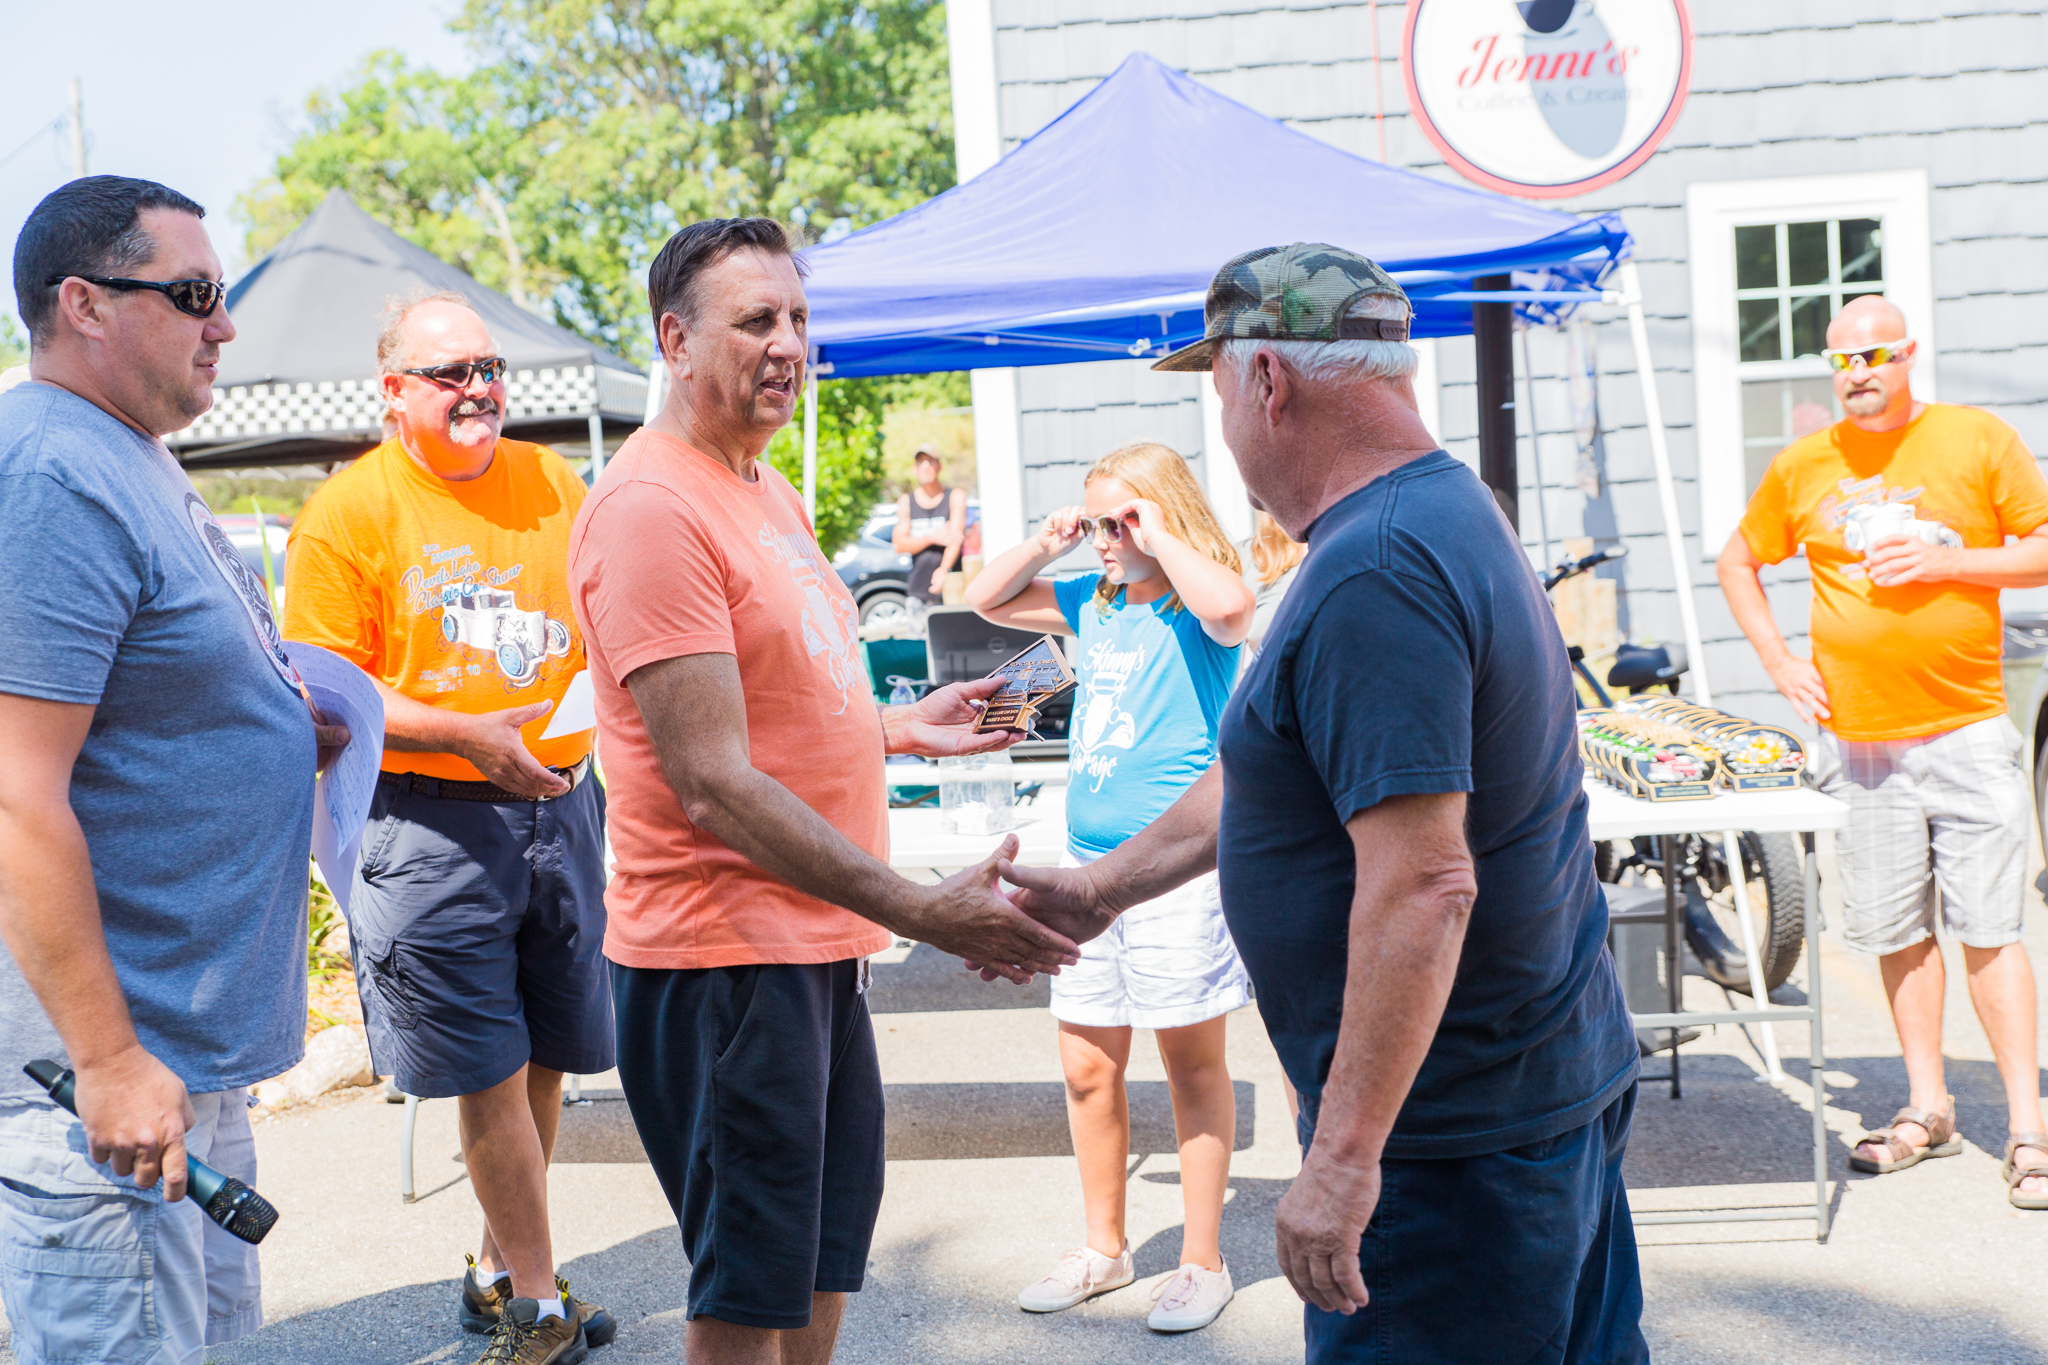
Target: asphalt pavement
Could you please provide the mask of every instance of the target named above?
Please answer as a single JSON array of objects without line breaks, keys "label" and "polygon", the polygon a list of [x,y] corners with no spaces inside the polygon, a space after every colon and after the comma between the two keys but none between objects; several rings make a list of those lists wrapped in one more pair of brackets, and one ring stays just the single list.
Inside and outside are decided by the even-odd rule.
[{"label": "asphalt pavement", "polygon": [[[972,981],[928,947],[903,948],[877,967],[872,1006],[889,1098],[889,1182],[866,1290],[851,1299],[838,1358],[841,1362],[1276,1362],[1300,1360],[1300,1306],[1273,1265],[1273,1209],[1299,1164],[1277,1065],[1254,1008],[1231,1017],[1230,1059],[1240,1098],[1237,1147],[1222,1239],[1239,1295],[1214,1326],[1186,1337],[1157,1337],[1144,1326],[1151,1288],[1174,1268],[1182,1216],[1164,1073],[1148,1038],[1134,1048],[1130,1223],[1140,1282],[1061,1316],[1035,1317],[1016,1310],[1013,1295],[1082,1237],[1078,1195],[1045,990]],[[1897,1361],[2048,1365],[2048,1214],[2021,1214],[2006,1205],[1997,1165],[2005,1130],[2000,1087],[1952,952],[1947,1050],[1966,1153],[1883,1178],[1847,1171],[1848,1141],[1904,1102],[1904,1078],[1873,962],[1842,949],[1832,899],[1824,950],[1832,1236],[1817,1245],[1811,1221],[1641,1228],[1647,1333],[1657,1362],[1828,1365]],[[417,1204],[399,1200],[400,1109],[364,1089],[259,1119],[260,1187],[283,1213],[263,1252],[267,1327],[208,1356],[217,1365],[361,1365],[473,1361],[484,1344],[454,1326],[455,1288],[481,1219],[459,1161],[452,1102],[423,1104],[415,1150]],[[1636,1209],[1798,1205],[1812,1195],[1805,1027],[1777,1030],[1788,1079],[1767,1082],[1753,1032],[1725,1025],[1686,1048],[1684,1098],[1646,1082],[1639,1097],[1627,1171]],[[576,1293],[612,1307],[622,1331],[593,1361],[681,1360],[686,1267],[670,1212],[646,1164],[613,1075],[586,1080],[585,1103],[566,1112],[551,1185],[557,1256]],[[2048,968],[2048,918],[2036,905],[2026,938],[2037,962]],[[1691,980],[1689,1006],[1719,1007],[1719,990]],[[1801,998],[1807,965],[1802,961],[1787,998]],[[0,1365],[15,1361],[0,1321]]]}]

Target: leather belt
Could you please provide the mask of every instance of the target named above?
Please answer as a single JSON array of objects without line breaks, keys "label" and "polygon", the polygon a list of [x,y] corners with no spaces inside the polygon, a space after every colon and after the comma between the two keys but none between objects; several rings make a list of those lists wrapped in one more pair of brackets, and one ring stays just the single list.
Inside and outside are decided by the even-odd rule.
[{"label": "leather belt", "polygon": [[500,803],[534,803],[558,799],[573,792],[591,772],[591,760],[587,757],[572,767],[547,769],[570,784],[568,790],[553,796],[529,797],[507,790],[487,781],[461,781],[435,778],[415,773],[380,773],[379,781],[392,784],[399,790],[445,799]]}]

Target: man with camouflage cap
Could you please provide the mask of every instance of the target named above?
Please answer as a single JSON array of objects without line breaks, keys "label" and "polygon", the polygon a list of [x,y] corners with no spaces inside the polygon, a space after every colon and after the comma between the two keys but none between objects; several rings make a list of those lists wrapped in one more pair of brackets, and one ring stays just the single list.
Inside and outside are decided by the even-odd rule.
[{"label": "man with camouflage cap", "polygon": [[1373,262],[1331,245],[1299,244],[1250,252],[1223,266],[1209,288],[1204,339],[1159,361],[1158,370],[1213,370],[1227,440],[1251,497],[1309,549],[1294,584],[1221,722],[1221,762],[1150,828],[1087,868],[1002,867],[1027,911],[1077,941],[1099,932],[1123,909],[1219,866],[1225,910],[1283,1065],[1301,1095],[1302,1172],[1277,1209],[1278,1259],[1306,1306],[1307,1361],[1646,1361],[1636,1251],[1621,1172],[1638,1068],[1637,1044],[1605,946],[1606,910],[1594,876],[1565,649],[1518,539],[1477,477],[1439,449],[1415,412],[1407,296]]}]

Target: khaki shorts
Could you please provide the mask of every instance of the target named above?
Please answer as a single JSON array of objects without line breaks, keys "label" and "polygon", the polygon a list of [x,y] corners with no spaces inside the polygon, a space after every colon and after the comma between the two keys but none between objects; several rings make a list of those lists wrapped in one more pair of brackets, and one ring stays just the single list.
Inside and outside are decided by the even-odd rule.
[{"label": "khaki shorts", "polygon": [[1888,955],[1919,943],[1934,934],[1937,896],[1945,929],[1968,947],[1997,948],[2020,939],[2031,808],[2021,735],[2007,718],[1997,717],[1933,735],[1893,741],[1844,741],[1824,731],[1816,747],[1813,774],[1822,791],[1850,805],[1850,824],[1836,836],[1837,864],[1844,905],[1847,943],[1858,950]]}]

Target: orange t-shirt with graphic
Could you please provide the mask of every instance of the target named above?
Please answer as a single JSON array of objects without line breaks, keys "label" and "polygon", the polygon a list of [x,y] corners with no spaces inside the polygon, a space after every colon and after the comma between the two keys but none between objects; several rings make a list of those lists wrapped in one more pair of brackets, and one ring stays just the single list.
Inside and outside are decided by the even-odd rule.
[{"label": "orange t-shirt with graphic", "polygon": [[[394,438],[381,445],[325,483],[295,522],[288,542],[283,634],[345,656],[394,690],[429,705],[474,714],[560,699],[586,661],[568,597],[567,554],[570,530],[587,490],[565,461],[544,446],[500,439],[491,465],[476,480],[446,481],[423,469]],[[486,780],[476,766],[453,754],[385,750],[382,769],[461,781]],[[527,747],[539,763],[570,767],[590,753],[593,731],[543,741],[552,710],[522,728]]]},{"label": "orange t-shirt with graphic", "polygon": [[889,840],[882,726],[856,637],[856,604],[818,547],[796,490],[763,461],[753,482],[675,438],[643,427],[609,463],[576,522],[568,553],[572,600],[589,652],[608,796],[608,828],[616,861],[607,896],[606,956],[624,966],[684,970],[758,963],[822,963],[876,953],[892,944],[888,930],[783,882],[690,821],[664,777],[637,704],[623,683],[637,668],[666,659],[714,652],[735,656],[742,686],[752,765],[787,788],[859,848],[886,860]]},{"label": "orange t-shirt with graphic", "polygon": [[1870,434],[1847,420],[1796,441],[1773,458],[1739,526],[1751,550],[1766,563],[1781,562],[1805,544],[1813,585],[1810,631],[1814,661],[1826,686],[1832,718],[1825,724],[1843,740],[1880,742],[1937,733],[2005,714],[1999,590],[1949,581],[1877,587],[1866,575],[1863,550],[1904,518],[1899,503],[1912,509],[1915,533],[1954,547],[1995,548],[2048,522],[2048,484],[2015,429],[1981,409],[1936,403],[1899,430]]}]

